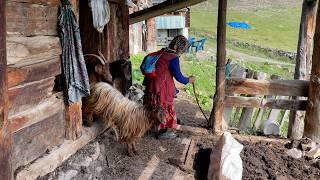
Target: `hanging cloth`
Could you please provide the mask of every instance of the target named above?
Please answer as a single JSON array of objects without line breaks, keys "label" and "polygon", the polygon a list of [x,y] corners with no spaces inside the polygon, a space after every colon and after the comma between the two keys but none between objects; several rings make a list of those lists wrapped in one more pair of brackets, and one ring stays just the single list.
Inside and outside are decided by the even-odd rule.
[{"label": "hanging cloth", "polygon": [[89,3],[89,7],[91,7],[93,21],[93,25],[96,30],[100,33],[102,33],[106,24],[109,22],[110,18],[110,9],[109,4],[107,0],[90,0]]},{"label": "hanging cloth", "polygon": [[65,82],[68,98],[67,100],[69,104],[75,103],[80,101],[82,97],[90,96],[90,88],[88,76],[86,67],[83,55],[81,42],[80,31],[79,27],[77,23],[76,18],[72,10],[72,6],[69,0],[63,0],[60,6],[60,14],[58,18],[59,22],[59,33],[61,42],[62,50],[62,63]]}]

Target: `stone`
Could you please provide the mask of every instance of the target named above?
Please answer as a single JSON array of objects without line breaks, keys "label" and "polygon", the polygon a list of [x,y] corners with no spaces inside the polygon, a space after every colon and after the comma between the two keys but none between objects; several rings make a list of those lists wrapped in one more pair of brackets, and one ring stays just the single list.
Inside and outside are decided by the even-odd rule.
[{"label": "stone", "polygon": [[298,159],[302,157],[302,151],[296,148],[292,148],[292,149],[286,151],[287,155],[296,159]]},{"label": "stone", "polygon": [[78,171],[74,170],[68,170],[68,171],[64,173],[65,172],[59,172],[58,180],[70,180],[75,177],[78,173]]},{"label": "stone", "polygon": [[88,157],[84,157],[86,158],[80,163],[80,166],[85,167],[89,167],[92,161],[92,158]]},{"label": "stone", "polygon": [[316,143],[310,139],[306,139],[308,138],[305,139],[301,141],[301,147],[303,151],[309,151],[314,148],[316,147]]},{"label": "stone", "polygon": [[100,147],[98,142],[96,142],[94,143],[92,148],[94,148],[94,153],[90,155],[90,157],[93,161],[97,160],[100,154]]},{"label": "stone", "polygon": [[320,157],[320,147],[318,146],[319,147],[315,147],[309,151],[305,153],[305,157],[306,156],[310,158],[315,159],[319,157]]},{"label": "stone", "polygon": [[78,173],[78,171],[74,170],[70,170],[66,172],[65,175],[64,180],[70,180],[75,177]]}]

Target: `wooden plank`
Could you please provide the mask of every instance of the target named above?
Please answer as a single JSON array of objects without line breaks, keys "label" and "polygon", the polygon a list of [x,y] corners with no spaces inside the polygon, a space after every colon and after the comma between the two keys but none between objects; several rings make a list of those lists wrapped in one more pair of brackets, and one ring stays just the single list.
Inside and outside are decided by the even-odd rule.
[{"label": "wooden plank", "polygon": [[[244,130],[249,127],[250,127],[250,125],[254,109],[249,107],[247,107],[243,108],[243,109],[239,119],[238,127],[240,130]],[[248,70],[247,74],[246,75],[247,78],[253,78],[255,72],[251,70]],[[249,95],[246,97],[254,97],[254,95]]]},{"label": "wooden plank", "polygon": [[7,61],[6,52],[6,23],[5,19],[6,15],[6,11],[5,0],[0,0],[0,177],[4,180],[8,180],[13,179],[13,173],[11,157],[12,145],[12,138],[9,126],[10,126],[10,121],[8,121],[8,96],[7,92],[8,88],[7,81]]},{"label": "wooden plank", "polygon": [[[20,129],[13,133],[13,165],[14,169],[26,165],[32,161],[36,159],[45,153],[49,149],[62,143],[64,138],[65,128],[64,109],[63,102],[61,99],[60,102],[53,105],[52,107],[48,101],[47,104],[42,104],[42,107],[38,107],[31,109],[29,115],[27,112],[24,116],[20,116],[20,118],[25,118],[27,121],[36,123],[34,123]],[[39,114],[35,114],[36,111]],[[14,117],[12,120],[15,121]]]},{"label": "wooden plank", "polygon": [[9,1],[7,4],[7,15],[6,19],[7,23],[7,33],[10,35],[14,34],[15,35],[31,36],[40,35],[48,35],[52,36],[58,34],[57,30],[58,12],[58,6],[48,6],[26,3],[20,3]]},{"label": "wooden plank", "polygon": [[12,3],[14,2],[19,3],[37,4],[43,5],[54,6],[58,6],[60,4],[60,0],[7,0],[7,2]]},{"label": "wooden plank", "polygon": [[35,124],[44,119],[42,118],[50,115],[54,115],[57,111],[64,111],[64,104],[63,99],[59,99],[58,96],[57,98],[58,94],[54,94],[40,102],[38,105],[34,106],[30,106],[30,108],[25,111],[22,112],[9,117],[10,123],[11,121],[10,128],[11,132],[13,133],[18,131],[33,124]]},{"label": "wooden plank", "polygon": [[[307,111],[306,109],[306,114],[304,132],[304,137],[308,137],[312,139],[314,141],[318,143],[320,143],[320,92],[320,8],[318,8],[317,13],[316,22],[316,26],[314,40],[313,54],[312,61],[312,67],[310,79],[309,93]],[[320,6],[320,2],[319,0],[318,7]]]},{"label": "wooden plank", "polygon": [[146,9],[141,10],[130,14],[129,23],[130,25],[148,19],[155,17],[181,9],[200,3],[205,1],[207,0],[168,0],[161,3],[159,4]]},{"label": "wooden plank", "polygon": [[223,125],[224,119],[223,114],[224,116],[224,107],[225,85],[225,71],[226,49],[226,27],[227,5],[227,0],[219,0],[218,18],[217,33],[217,53],[216,76],[216,82],[217,86],[216,89],[216,93],[214,97],[214,104],[212,112],[212,116],[210,117],[210,121],[213,127],[213,129],[214,133],[219,134],[223,132],[225,130]]},{"label": "wooden plank", "polygon": [[278,109],[297,110],[306,110],[307,102],[306,100],[298,100],[278,99],[262,99],[255,97],[246,97],[230,96],[226,96],[225,99],[225,103],[226,107],[249,107],[253,108],[256,107],[265,108]]},{"label": "wooden plank", "polygon": [[[294,79],[308,80],[310,79],[309,74],[311,70],[312,48],[312,42],[315,23],[316,5],[316,0],[312,1],[308,0],[304,0],[302,9],[300,27],[299,39],[298,43],[297,52],[297,56],[295,70]],[[303,130],[304,124],[305,112],[297,111],[291,111],[289,116],[289,120],[288,137],[292,139],[301,139],[303,136]],[[300,97],[292,97],[293,99],[298,100],[303,100],[306,98]]]},{"label": "wooden plank", "polygon": [[91,127],[84,127],[83,130],[83,135],[78,139],[74,141],[68,140],[63,143],[59,148],[51,152],[47,155],[38,159],[33,163],[24,168],[19,172],[18,172],[16,176],[16,180],[32,180],[45,175],[53,171],[58,167],[65,161],[79,150],[95,138],[104,131],[103,127],[101,123],[93,123],[95,124]]},{"label": "wooden plank", "polygon": [[61,74],[61,62],[59,57],[53,57],[53,58],[47,61],[40,62],[36,62],[32,61],[28,64],[22,63],[11,66],[8,67],[8,86],[9,88],[27,83],[44,79],[57,76],[57,75]]},{"label": "wooden plank", "polygon": [[9,97],[9,116],[11,116],[17,113],[28,109],[33,106],[38,104],[43,100],[51,95],[54,86],[54,82],[55,78],[50,78],[30,83],[21,86],[17,86],[9,89],[8,93]]},{"label": "wooden plank", "polygon": [[66,128],[65,135],[67,139],[75,140],[81,137],[82,123],[82,117],[81,102],[77,102],[79,103],[75,103],[68,106],[67,104],[66,109],[65,115],[66,117]]},{"label": "wooden plank", "polygon": [[16,64],[19,62],[21,67],[23,65],[22,62],[26,62],[29,64],[30,61],[38,62],[45,61],[52,59],[54,57],[59,57],[61,53],[60,41],[58,37],[48,36],[21,37],[15,36],[10,36],[8,37],[7,38],[7,54],[8,60],[7,64],[10,65]]},{"label": "wooden plank", "polygon": [[229,79],[231,80],[227,80],[226,92],[231,93],[241,94],[262,95],[271,95],[292,96],[308,96],[308,91],[309,81],[301,80],[259,80],[249,79],[233,78]]}]

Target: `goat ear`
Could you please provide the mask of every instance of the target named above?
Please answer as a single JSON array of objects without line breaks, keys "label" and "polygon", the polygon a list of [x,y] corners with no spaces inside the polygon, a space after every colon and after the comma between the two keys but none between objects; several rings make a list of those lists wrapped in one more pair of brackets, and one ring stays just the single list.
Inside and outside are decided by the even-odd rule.
[{"label": "goat ear", "polygon": [[100,75],[103,74],[103,68],[101,64],[97,64],[95,67],[95,72]]}]

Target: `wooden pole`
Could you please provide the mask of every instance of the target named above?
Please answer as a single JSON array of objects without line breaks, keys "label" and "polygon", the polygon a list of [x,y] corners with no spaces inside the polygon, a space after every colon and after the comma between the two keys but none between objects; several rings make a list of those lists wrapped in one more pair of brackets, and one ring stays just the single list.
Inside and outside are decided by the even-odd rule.
[{"label": "wooden pole", "polygon": [[212,124],[214,133],[218,134],[223,133],[224,129],[226,126],[223,125],[224,119],[224,109],[225,87],[225,70],[226,48],[226,27],[227,5],[227,0],[219,0],[218,18],[217,31],[217,53],[216,76],[216,93],[214,97],[214,104],[212,112],[212,114],[210,117],[210,121]]},{"label": "wooden pole", "polygon": [[317,142],[320,143],[320,8],[318,8],[317,12],[316,25],[314,39],[314,45],[312,61],[312,67],[310,79],[309,95],[305,121],[304,134],[305,137],[308,137]]},{"label": "wooden pole", "polygon": [[[314,27],[316,8],[316,0],[304,0],[302,10],[300,26],[299,43],[298,41],[297,55],[295,71],[294,79],[307,80],[309,79],[309,75],[311,63],[311,57],[312,41],[313,37]],[[289,120],[288,137],[292,139],[301,139],[303,135],[304,122],[305,112],[301,111],[291,111],[289,116]],[[294,100],[306,100],[306,98],[295,96],[291,98]]]},{"label": "wooden pole", "polygon": [[13,179],[12,163],[11,159],[12,145],[12,138],[10,129],[10,125],[8,119],[8,96],[7,92],[8,90],[7,67],[6,44],[6,13],[5,9],[6,5],[6,0],[0,0],[0,180],[8,180]]}]

